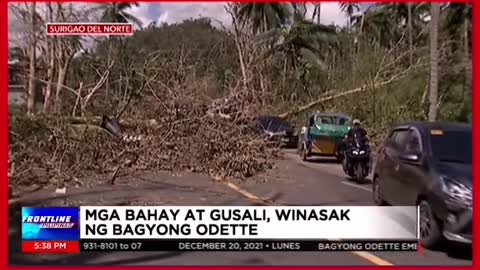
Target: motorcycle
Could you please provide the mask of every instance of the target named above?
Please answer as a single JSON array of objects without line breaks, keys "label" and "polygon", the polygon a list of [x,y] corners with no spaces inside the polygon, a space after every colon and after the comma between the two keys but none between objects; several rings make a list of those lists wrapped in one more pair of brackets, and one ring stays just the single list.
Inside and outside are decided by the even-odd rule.
[{"label": "motorcycle", "polygon": [[344,158],[343,163],[343,169],[345,173],[359,183],[362,183],[365,179],[371,172],[372,168],[372,157],[370,148],[368,142],[364,139],[356,137],[345,142]]}]

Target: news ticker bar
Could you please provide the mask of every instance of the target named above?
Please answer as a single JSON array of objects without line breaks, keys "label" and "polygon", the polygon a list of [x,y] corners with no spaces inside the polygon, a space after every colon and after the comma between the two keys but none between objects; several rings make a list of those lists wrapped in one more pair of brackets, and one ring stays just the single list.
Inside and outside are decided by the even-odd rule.
[{"label": "news ticker bar", "polygon": [[418,250],[418,240],[413,240],[390,241],[386,240],[344,240],[340,241],[320,240],[267,240],[207,239],[189,240],[179,239],[158,240],[156,239],[121,239],[117,240],[93,239],[87,239],[78,241],[23,241],[23,253],[73,253],[93,251],[93,252],[106,251],[160,251],[179,252],[222,251],[311,251],[390,251],[409,252]]}]

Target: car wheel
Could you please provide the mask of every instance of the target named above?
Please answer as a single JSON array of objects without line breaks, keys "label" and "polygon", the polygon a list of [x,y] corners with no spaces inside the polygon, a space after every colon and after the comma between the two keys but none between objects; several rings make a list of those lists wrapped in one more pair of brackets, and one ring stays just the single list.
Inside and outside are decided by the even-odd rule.
[{"label": "car wheel", "polygon": [[372,191],[374,204],[378,206],[384,206],[388,204],[384,201],[380,184],[381,182],[379,178],[377,177],[375,177],[372,184]]},{"label": "car wheel", "polygon": [[430,205],[426,200],[422,200],[419,204],[420,212],[420,237],[422,245],[427,248],[432,248],[436,246],[442,239],[441,230],[438,222],[433,213],[432,209]]}]

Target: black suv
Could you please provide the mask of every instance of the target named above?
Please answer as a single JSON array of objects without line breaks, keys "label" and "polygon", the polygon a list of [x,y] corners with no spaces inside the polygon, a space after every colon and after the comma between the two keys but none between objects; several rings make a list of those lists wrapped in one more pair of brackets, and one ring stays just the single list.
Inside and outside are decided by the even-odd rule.
[{"label": "black suv", "polygon": [[294,127],[288,122],[282,118],[275,116],[259,116],[254,119],[254,130],[259,134],[266,137],[268,139],[280,143],[280,145],[290,148],[298,146],[298,136],[296,131]]},{"label": "black suv", "polygon": [[472,238],[472,129],[471,125],[454,123],[425,123],[408,123],[394,127],[386,140],[374,170],[373,185],[373,198],[376,205],[396,205],[400,206],[417,205],[420,211],[420,237],[423,245],[427,248],[432,248],[444,239],[456,242],[471,244]]}]

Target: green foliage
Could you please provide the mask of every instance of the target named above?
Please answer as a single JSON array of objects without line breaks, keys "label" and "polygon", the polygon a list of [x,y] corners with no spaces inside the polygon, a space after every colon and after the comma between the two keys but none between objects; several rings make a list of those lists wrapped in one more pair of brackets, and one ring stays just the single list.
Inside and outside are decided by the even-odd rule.
[{"label": "green foliage", "polygon": [[135,24],[140,27],[142,26],[142,22],[137,18],[126,11],[133,6],[139,6],[139,3],[121,3],[114,2],[108,3],[101,4],[97,6],[90,10],[90,12],[101,11],[101,22],[105,22],[126,23],[131,22]]},{"label": "green foliage", "polygon": [[[280,113],[318,98],[327,92],[334,93],[365,86],[367,91],[329,101],[312,109],[338,110],[357,116],[373,126],[386,127],[394,121],[425,119],[429,79],[428,61],[429,55],[428,22],[423,20],[429,11],[429,6],[424,4],[412,4],[412,30],[407,27],[408,7],[405,3],[376,5],[358,16],[358,4],[347,2],[340,6],[351,19],[351,29],[317,24],[305,18],[302,4],[274,3],[237,4],[234,9],[243,25],[249,27],[254,35],[258,50],[263,52],[264,58],[256,60],[264,64],[262,74],[271,95],[270,103],[265,105],[265,110]],[[241,74],[236,46],[231,33],[214,26],[208,18],[201,18],[170,25],[151,24],[135,33],[134,37],[118,40],[117,53],[113,55],[116,64],[112,70],[110,86],[115,94],[103,99],[98,97],[90,110],[100,109],[104,112],[112,112],[123,100],[126,92],[141,88],[143,77],[157,76],[155,80],[163,83],[156,89],[144,90],[136,104],[141,104],[141,98],[163,95],[166,88],[187,88],[199,82],[207,82],[206,95],[216,97],[226,93],[235,85]],[[468,82],[461,27],[466,22],[471,36],[471,7],[458,4],[445,5],[441,37],[440,116],[442,120],[468,121],[471,114],[471,86]],[[109,51],[110,40],[99,41],[90,53],[75,59],[69,74],[69,85],[77,85],[82,81],[94,81],[99,76],[91,67],[105,69],[105,56]],[[412,31],[413,43],[412,55],[419,66],[410,72],[402,79],[386,86],[372,88],[373,80],[386,80],[409,68],[408,56],[410,48],[408,42],[409,31]],[[122,6],[103,5],[104,17],[113,18],[113,11],[121,15],[126,10]],[[130,90],[125,90],[127,76]],[[253,69],[254,76],[258,76],[257,69]],[[74,96],[67,103],[74,103]],[[131,77],[132,70],[138,75]],[[99,95],[107,95],[102,91]]]},{"label": "green foliage", "polygon": [[359,4],[354,2],[343,2],[339,4],[342,11],[343,12],[350,16],[351,16],[356,12],[360,10]]},{"label": "green foliage", "polygon": [[[296,3],[260,3],[236,4],[234,9],[246,31],[241,32],[238,44],[231,30],[213,26],[209,18],[191,19],[172,25],[152,23],[136,31],[132,37],[99,39],[89,51],[73,58],[69,67],[65,89],[61,93],[60,115],[71,115],[78,100],[74,92],[82,86],[82,98],[87,95],[106,71],[110,63],[114,63],[107,80],[94,94],[84,116],[117,115],[126,104],[130,104],[124,115],[131,119],[162,119],[158,128],[142,130],[155,136],[140,148],[154,168],[171,169],[179,164],[179,168],[205,171],[214,164],[220,168],[235,166],[234,171],[246,171],[250,174],[251,167],[264,166],[257,158],[252,158],[249,166],[242,157],[232,164],[232,157],[239,156],[232,148],[230,133],[209,130],[218,119],[195,118],[206,111],[212,99],[238,93],[239,108],[245,108],[256,102],[255,94],[262,93],[261,114],[282,114],[313,103],[308,109],[290,115],[290,120],[300,126],[305,124],[306,115],[315,110],[345,113],[363,121],[375,143],[380,141],[392,124],[405,121],[426,120],[430,79],[429,54],[429,22],[424,19],[429,11],[429,3],[412,4],[411,17],[406,3],[380,4],[360,14],[358,3],[344,2],[339,5],[349,20],[348,27],[317,24],[305,18],[305,5]],[[118,165],[117,156],[121,149],[104,131],[89,125],[65,124],[65,117],[36,116],[32,118],[25,115],[24,108],[10,107],[10,161],[17,164],[17,174],[10,178],[13,183],[29,185],[32,178],[48,181],[56,175],[55,171],[82,175],[81,170],[104,170],[106,160]],[[471,78],[472,28],[471,5],[451,3],[443,6],[439,39],[439,120],[469,122],[472,118],[472,87]],[[127,11],[132,3],[105,3],[91,9],[100,13],[103,21],[141,23]],[[10,54],[27,71],[28,58],[25,48],[12,48]],[[189,136],[194,143],[211,137],[213,144],[193,144],[201,149],[192,156],[192,145]],[[40,67],[36,74],[40,78],[46,78],[46,61],[38,61]],[[195,121],[179,124],[185,111],[193,113]],[[244,76],[240,67],[239,55],[243,56],[247,84],[242,84]],[[247,152],[260,151],[257,145],[248,143]],[[46,170],[38,174],[31,170],[33,164]],[[157,152],[159,147],[169,154],[159,156]],[[217,143],[221,136],[225,136],[225,142]],[[78,44],[79,39],[67,39]],[[195,164],[199,161],[207,166]],[[164,163],[166,155],[170,160]],[[253,35],[255,40],[247,40]],[[213,121],[208,126],[205,121]],[[407,23],[411,19],[412,27]]]},{"label": "green foliage", "polygon": [[235,12],[239,18],[240,24],[243,26],[249,26],[253,33],[257,34],[258,33],[267,31],[271,29],[279,27],[285,24],[288,20],[291,15],[291,13],[287,5],[283,3],[249,3],[245,4],[240,4],[236,5]]}]

